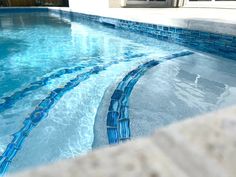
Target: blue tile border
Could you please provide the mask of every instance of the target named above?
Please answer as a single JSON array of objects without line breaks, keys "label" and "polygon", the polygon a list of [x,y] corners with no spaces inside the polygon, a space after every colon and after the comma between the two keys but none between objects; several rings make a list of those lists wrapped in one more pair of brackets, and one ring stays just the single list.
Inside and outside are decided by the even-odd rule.
[{"label": "blue tile border", "polygon": [[98,23],[110,25],[118,29],[128,30],[134,32],[146,35],[157,39],[182,45],[190,48],[220,56],[231,59],[236,60],[236,36],[229,35],[223,34],[219,34],[201,31],[195,30],[186,29],[177,27],[164,26],[152,24],[138,22],[126,20],[112,18],[99,16],[95,15],[90,15],[82,13],[67,11],[49,9],[49,13],[56,14],[60,15],[61,17],[68,18],[73,21],[77,22],[83,20],[98,22]]},{"label": "blue tile border", "polygon": [[120,29],[127,30],[145,35],[161,40],[175,43],[181,45],[204,52],[205,52],[231,59],[236,60],[236,36],[229,35],[223,34],[219,34],[208,32],[187,29],[176,27],[158,25],[139,22],[132,21],[99,16],[95,15],[91,15],[82,13],[67,11],[57,9],[39,8],[0,8],[0,13],[17,13],[40,12],[48,12],[51,14],[56,14],[63,18],[67,18],[73,21],[77,22],[82,20],[98,22],[99,23],[104,24],[115,27],[115,28]]},{"label": "blue tile border", "polygon": [[133,89],[135,85],[143,74],[148,70],[153,67],[159,64],[161,62],[158,60],[164,60],[164,61],[193,54],[193,52],[188,51],[184,51],[182,52],[176,53],[163,57],[162,57],[157,60],[152,60],[140,65],[135,69],[129,72],[118,84],[111,97],[110,105],[109,106],[107,115],[107,119],[106,123],[108,140],[109,144],[118,144],[119,142],[123,142],[131,138],[130,122],[129,115],[129,98]]}]

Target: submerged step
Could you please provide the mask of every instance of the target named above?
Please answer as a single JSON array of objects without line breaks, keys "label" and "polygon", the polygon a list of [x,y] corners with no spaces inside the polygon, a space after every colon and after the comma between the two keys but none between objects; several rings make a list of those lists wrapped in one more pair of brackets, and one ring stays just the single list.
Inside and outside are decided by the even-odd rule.
[{"label": "submerged step", "polygon": [[107,120],[106,124],[107,128],[107,132],[108,140],[109,144],[116,144],[127,140],[130,139],[131,135],[129,115],[129,98],[133,89],[135,85],[138,81],[141,76],[147,71],[161,62],[160,60],[164,60],[164,61],[193,54],[193,52],[187,51],[182,51],[184,52],[175,53],[168,56],[162,57],[157,60],[152,60],[140,65],[135,69],[129,72],[118,84],[116,88],[111,97],[111,99],[107,115]]},{"label": "submerged step", "polygon": [[[12,135],[13,137],[12,141],[8,144],[6,149],[0,157],[0,175],[5,174],[9,167],[9,166],[14,158],[22,147],[24,143],[25,140],[31,132],[41,121],[47,117],[49,112],[54,105],[61,99],[63,95],[77,86],[81,83],[88,79],[93,75],[98,74],[102,71],[103,71],[114,65],[118,64],[122,62],[128,62],[133,59],[137,55],[131,55],[131,56],[125,59],[121,59],[114,61],[112,61],[100,66],[100,65],[95,66],[91,69],[89,71],[80,73],[64,85],[63,87],[57,88],[50,92],[48,96],[44,99],[43,99],[29,116],[29,117],[25,118],[22,128],[18,131],[16,132]],[[66,72],[60,72],[57,76],[61,75]],[[68,70],[68,72],[73,72],[73,70]],[[77,69],[80,68],[79,66]],[[65,70],[60,70],[63,71]]]}]

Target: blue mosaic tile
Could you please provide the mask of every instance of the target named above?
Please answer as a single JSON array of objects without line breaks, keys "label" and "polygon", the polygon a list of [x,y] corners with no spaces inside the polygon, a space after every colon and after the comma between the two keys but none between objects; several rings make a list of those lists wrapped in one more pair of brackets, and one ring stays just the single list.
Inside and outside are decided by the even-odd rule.
[{"label": "blue mosaic tile", "polygon": [[221,35],[217,34],[211,34],[213,33],[209,34],[209,39],[212,40],[217,40],[221,39]]},{"label": "blue mosaic tile", "polygon": [[127,86],[124,91],[124,92],[126,95],[130,95],[132,91],[133,87],[131,86]]},{"label": "blue mosaic tile", "polygon": [[130,109],[128,109],[129,107],[125,105],[123,106],[121,106],[120,111],[120,113],[119,120],[124,119],[129,119],[129,114],[128,110]]},{"label": "blue mosaic tile", "polygon": [[8,167],[11,162],[7,160],[5,160],[1,163],[0,168],[0,174],[5,174],[6,170],[7,172]]},{"label": "blue mosaic tile", "polygon": [[169,27],[165,26],[163,26],[163,31],[168,31],[169,29]]},{"label": "blue mosaic tile", "polygon": [[116,127],[118,122],[119,114],[118,112],[108,112],[107,117],[107,126],[112,127]]},{"label": "blue mosaic tile", "polygon": [[[134,86],[138,81],[140,77],[138,76],[134,78],[129,82],[129,83],[127,87],[130,87],[132,90]],[[131,92],[127,92],[126,95],[129,96],[130,96]],[[139,75],[142,76],[142,74]],[[128,89],[127,91],[129,91]]]},{"label": "blue mosaic tile", "polygon": [[111,99],[117,100],[121,98],[123,95],[123,91],[121,90],[115,90],[115,91],[112,96]]},{"label": "blue mosaic tile", "polygon": [[134,76],[140,71],[137,69],[133,70],[127,75]]},{"label": "blue mosaic tile", "polygon": [[118,100],[111,100],[109,108],[109,111],[117,112],[119,108],[120,105]]},{"label": "blue mosaic tile", "polygon": [[117,87],[117,90],[124,90],[125,86],[126,86],[126,82],[125,81],[121,81]]},{"label": "blue mosaic tile", "polygon": [[4,152],[2,155],[4,156],[8,156],[15,152],[16,149],[14,144],[10,143],[7,147],[8,151]]},{"label": "blue mosaic tile", "polygon": [[[232,44],[231,45],[232,47],[236,47],[236,40],[233,40]],[[231,46],[229,45],[231,44],[227,45],[227,46]]]},{"label": "blue mosaic tile", "polygon": [[119,139],[122,140],[126,139],[130,139],[130,130],[129,126],[130,127],[129,123],[129,119],[122,119],[124,120],[120,120],[119,123]]},{"label": "blue mosaic tile", "polygon": [[25,139],[25,137],[24,135],[23,137],[21,132],[18,133],[13,135],[13,138],[12,143],[16,145],[16,149],[20,150],[21,147]]},{"label": "blue mosaic tile", "polygon": [[49,107],[53,105],[54,104],[54,100],[52,99],[44,99],[39,105],[39,107],[43,107],[41,108],[45,107]]},{"label": "blue mosaic tile", "polygon": [[31,120],[33,124],[37,125],[43,118],[47,116],[47,112],[43,110],[39,111],[41,110],[37,110],[33,112],[30,117],[31,117]]},{"label": "blue mosaic tile", "polygon": [[169,27],[169,32],[173,33],[176,32],[176,28],[172,27]]},{"label": "blue mosaic tile", "polygon": [[[127,96],[129,95],[127,93],[126,96],[121,99],[123,100],[119,100],[119,101],[122,106],[127,106],[128,108],[129,104],[129,100]],[[132,88],[131,91],[129,92],[132,92]],[[128,87],[127,85],[126,89]]]},{"label": "blue mosaic tile", "polygon": [[26,136],[28,136],[29,132],[35,127],[34,122],[33,122],[31,117],[27,119],[30,119],[30,121],[26,123],[25,121],[24,124],[24,125],[20,130],[21,135]]},{"label": "blue mosaic tile", "polygon": [[132,79],[132,75],[128,74],[121,80],[125,83],[129,80]]},{"label": "blue mosaic tile", "polygon": [[109,128],[107,129],[108,135],[108,139],[110,144],[117,144],[119,142],[118,133],[116,128]]},{"label": "blue mosaic tile", "polygon": [[[16,155],[18,150],[19,149],[15,149],[17,148],[16,147],[12,148],[12,151],[8,154],[7,159],[7,160],[11,162]],[[14,146],[16,145],[12,145]]]},{"label": "blue mosaic tile", "polygon": [[2,164],[4,162],[5,158],[6,157],[0,156],[0,164]]}]

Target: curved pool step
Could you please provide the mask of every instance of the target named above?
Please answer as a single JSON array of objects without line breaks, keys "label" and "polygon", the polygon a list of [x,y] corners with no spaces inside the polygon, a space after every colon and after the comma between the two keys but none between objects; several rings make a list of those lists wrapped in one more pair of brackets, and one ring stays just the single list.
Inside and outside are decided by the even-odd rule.
[{"label": "curved pool step", "polygon": [[106,123],[107,131],[107,135],[109,144],[117,144],[121,142],[125,141],[131,138],[130,122],[129,115],[129,98],[133,89],[135,85],[138,81],[141,76],[152,67],[156,66],[163,61],[170,60],[179,57],[181,57],[194,54],[193,53],[193,52],[188,51],[184,51],[182,52],[176,53],[163,57],[157,59],[159,60],[152,60],[140,65],[135,69],[129,72],[118,84],[110,99],[110,104],[108,110]]},{"label": "curved pool step", "polygon": [[141,56],[136,56],[135,54],[135,57],[131,57],[110,62],[105,64],[101,66],[96,66],[86,72],[78,74],[75,78],[69,81],[64,87],[55,89],[43,100],[41,102],[30,115],[29,117],[28,117],[24,120],[22,128],[20,130],[13,134],[13,138],[2,155],[0,157],[0,176],[4,174],[7,170],[10,164],[16,155],[19,150],[21,149],[23,144],[25,140],[28,136],[31,131],[44,119],[47,117],[48,113],[52,107],[56,104],[65,93],[71,90],[82,82],[86,80],[91,76],[105,70],[109,67],[113,65],[118,64],[121,62],[128,62],[134,58],[143,57],[143,55]]},{"label": "curved pool step", "polygon": [[25,119],[23,123],[23,127],[17,132],[13,134],[13,140],[8,145],[6,149],[0,158],[0,174],[4,174],[17,153],[21,148],[24,141],[35,126],[36,127],[39,123],[39,122],[46,118],[49,111],[66,92],[72,89],[78,85],[83,81],[89,78],[91,74],[95,74],[99,72],[105,68],[102,67],[95,67],[89,71],[78,75],[64,86],[65,87],[55,89],[39,104],[31,114],[30,116]]},{"label": "curved pool step", "polygon": [[65,93],[77,86],[82,82],[88,79],[91,75],[96,74],[104,70],[113,63],[113,62],[103,66],[97,66],[93,68],[89,71],[78,75],[73,79],[68,82],[64,87],[53,90],[35,109],[28,118],[25,119],[23,127],[17,132],[13,134],[13,140],[8,145],[5,151],[0,158],[0,174],[4,174],[6,171],[11,162],[17,153],[21,148],[24,141],[32,130],[35,127],[44,119],[46,118],[49,111],[58,101]]}]

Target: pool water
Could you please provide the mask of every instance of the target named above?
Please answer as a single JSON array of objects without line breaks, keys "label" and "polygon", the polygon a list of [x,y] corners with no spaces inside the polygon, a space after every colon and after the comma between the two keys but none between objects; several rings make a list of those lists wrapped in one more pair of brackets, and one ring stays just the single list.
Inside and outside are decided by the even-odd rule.
[{"label": "pool water", "polygon": [[[91,150],[94,138],[94,125],[96,113],[105,91],[111,84],[117,82],[121,75],[128,72],[144,61],[151,59],[155,59],[181,51],[190,50],[181,46],[161,41],[148,37],[130,32],[115,29],[95,23],[89,22],[74,22],[57,18],[46,13],[20,13],[16,14],[0,14],[0,154],[4,153],[8,145],[12,140],[14,135],[23,127],[23,123],[42,101],[51,94],[54,89],[61,89],[70,81],[85,73],[84,77],[79,84],[64,92],[57,97],[56,103],[50,107],[47,114],[28,135],[9,167],[10,172],[23,169],[28,167],[51,162],[62,159],[76,157],[86,153]],[[218,59],[219,62],[227,63],[232,60],[224,59]],[[224,72],[232,71],[232,68],[223,68]],[[189,92],[183,95],[185,98],[192,93]],[[183,77],[180,76],[179,84],[185,75],[183,72]],[[236,76],[236,72],[230,72],[234,77]],[[204,63],[195,62],[200,65],[205,65]],[[206,61],[211,63],[211,59]],[[214,90],[216,88],[206,88]]]}]

